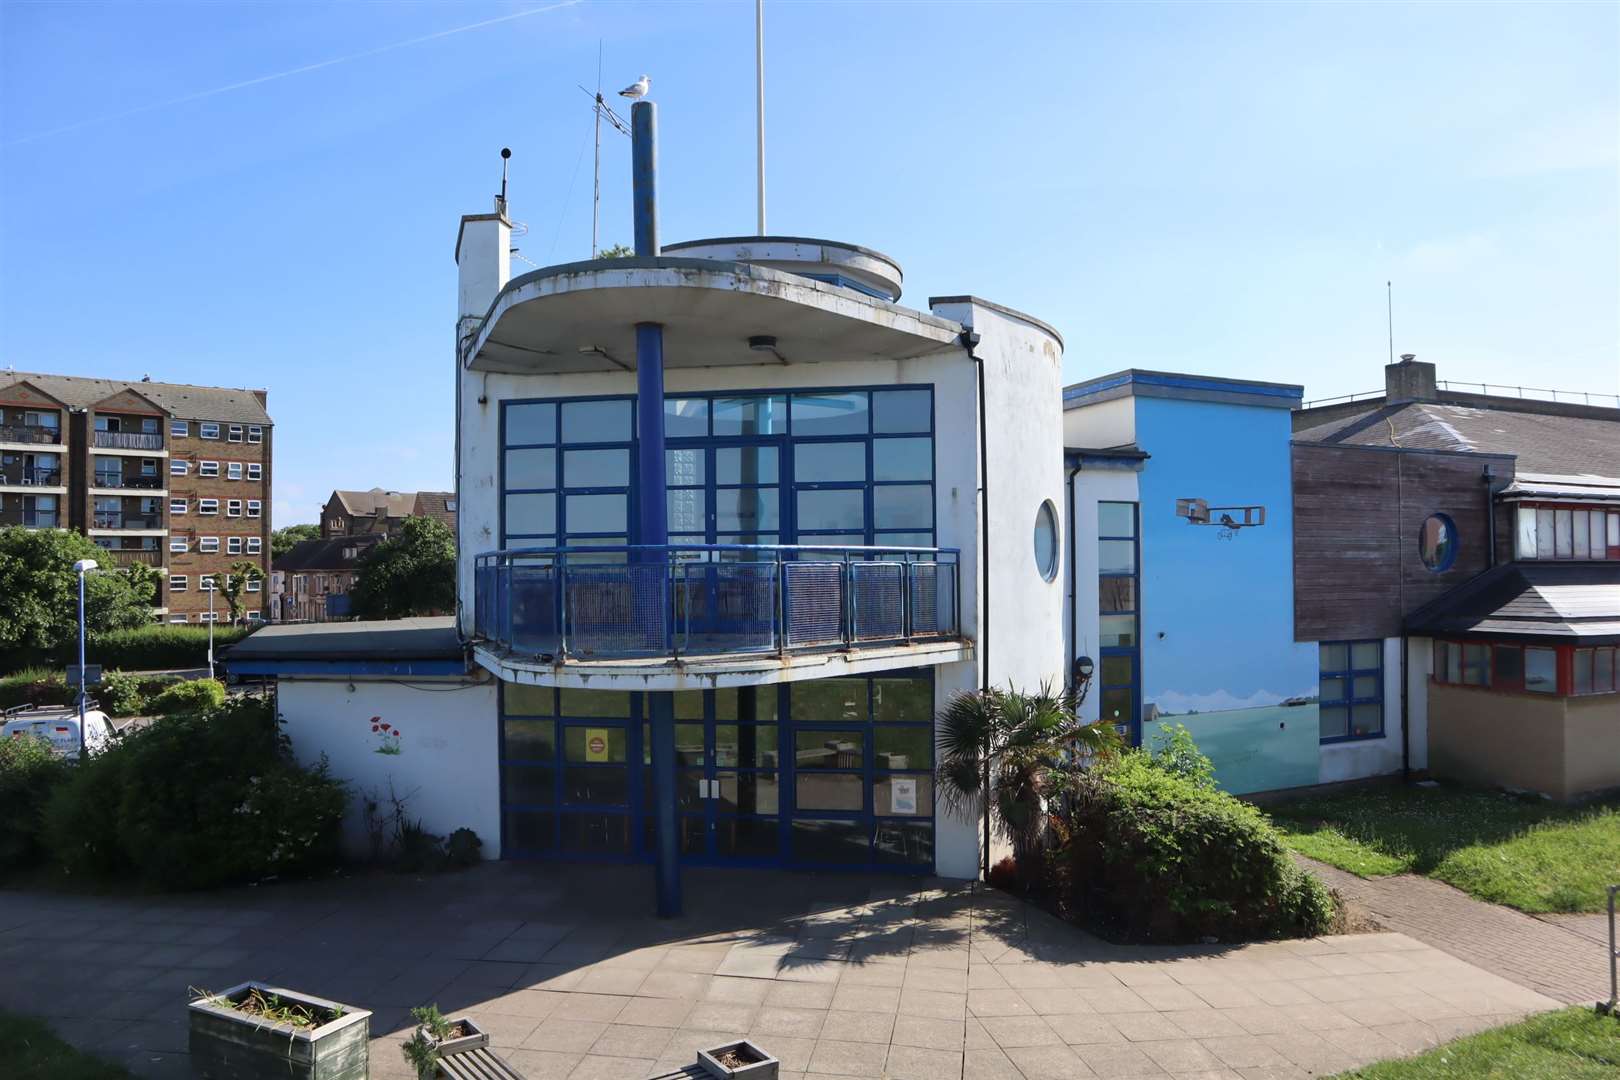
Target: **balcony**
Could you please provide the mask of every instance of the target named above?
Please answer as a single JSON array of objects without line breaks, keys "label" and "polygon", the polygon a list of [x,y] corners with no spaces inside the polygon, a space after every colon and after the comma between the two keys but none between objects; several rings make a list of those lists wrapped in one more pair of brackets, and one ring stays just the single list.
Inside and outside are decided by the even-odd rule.
[{"label": "balcony", "polygon": [[164,566],[163,552],[157,549],[104,549],[103,554],[107,565],[122,568],[138,564],[153,567]]},{"label": "balcony", "polygon": [[0,443],[15,443],[37,445],[59,445],[61,441],[60,428],[35,425],[0,425]]},{"label": "balcony", "polygon": [[138,515],[104,512],[96,512],[93,516],[92,528],[106,530],[155,530],[163,528],[161,517],[156,515]]},{"label": "balcony", "polygon": [[515,549],[478,555],[475,572],[475,629],[485,664],[500,675],[544,684],[610,686],[662,689],[784,681],[850,672],[952,662],[972,655],[959,630],[959,560],[955,549],[718,545],[673,545]]},{"label": "balcony", "polygon": [[22,469],[10,474],[0,472],[0,486],[15,487],[59,487],[65,485],[66,481],[60,469],[31,468],[33,469]]},{"label": "balcony", "polygon": [[95,448],[147,451],[163,450],[163,436],[158,433],[138,433],[94,431],[92,443]]},{"label": "balcony", "polygon": [[163,490],[164,478],[157,476],[148,476],[107,473],[98,473],[94,475],[93,486],[100,489]]},{"label": "balcony", "polygon": [[59,528],[59,514],[55,511],[36,511],[24,509],[22,513],[22,525],[26,528]]}]

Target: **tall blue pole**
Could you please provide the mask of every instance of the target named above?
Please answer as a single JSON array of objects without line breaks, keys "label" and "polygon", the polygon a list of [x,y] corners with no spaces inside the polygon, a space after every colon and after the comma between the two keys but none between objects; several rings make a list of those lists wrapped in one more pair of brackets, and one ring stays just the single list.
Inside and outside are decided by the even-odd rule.
[{"label": "tall blue pole", "polygon": [[[636,324],[638,471],[638,544],[660,546],[668,544],[665,461],[663,327],[659,323],[645,322]],[[664,918],[681,915],[682,897],[677,834],[673,693],[665,691],[647,693],[653,771],[657,845],[656,864],[657,913]],[[632,105],[633,192],[635,256],[656,258],[661,252],[658,232],[656,106],[647,100]],[[665,591],[665,602],[655,606],[659,634],[666,633],[665,613],[670,598]],[[647,553],[646,560],[661,568],[667,564],[667,554]],[[660,585],[667,590],[667,578],[660,576]]]},{"label": "tall blue pole", "polygon": [[79,742],[79,761],[82,767],[86,759],[86,708],[87,680],[85,674],[85,646],[86,630],[85,607],[85,580],[87,571],[81,568],[78,575],[79,597],[79,648],[78,652],[79,672],[78,714]]}]

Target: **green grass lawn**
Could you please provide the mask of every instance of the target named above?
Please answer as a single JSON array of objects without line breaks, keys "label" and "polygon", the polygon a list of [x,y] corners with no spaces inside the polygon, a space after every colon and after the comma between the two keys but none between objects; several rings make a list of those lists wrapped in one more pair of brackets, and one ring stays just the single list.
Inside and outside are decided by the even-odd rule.
[{"label": "green grass lawn", "polygon": [[1534,798],[1455,787],[1388,786],[1303,799],[1267,808],[1288,844],[1300,853],[1368,878],[1411,871],[1450,883],[1478,898],[1533,913],[1601,911],[1606,905],[1606,886],[1620,882],[1620,799],[1571,808]]},{"label": "green grass lawn", "polygon": [[44,1023],[34,1019],[0,1011],[0,1076],[12,1080],[134,1080],[124,1068],[109,1064],[75,1050],[54,1035]]},{"label": "green grass lawn", "polygon": [[1537,1016],[1522,1022],[1461,1039],[1415,1057],[1389,1061],[1347,1072],[1329,1080],[1547,1080],[1613,1080],[1620,1072],[1620,1019],[1597,1015],[1591,1008],[1575,1007]]}]

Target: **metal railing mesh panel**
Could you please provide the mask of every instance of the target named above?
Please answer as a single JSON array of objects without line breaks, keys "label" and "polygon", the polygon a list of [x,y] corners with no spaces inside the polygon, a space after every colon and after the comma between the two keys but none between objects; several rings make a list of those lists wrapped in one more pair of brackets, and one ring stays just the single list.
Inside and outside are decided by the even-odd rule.
[{"label": "metal railing mesh panel", "polygon": [[787,647],[839,644],[843,640],[845,616],[842,563],[795,561],[782,563],[783,639]]},{"label": "metal railing mesh panel", "polygon": [[498,590],[498,599],[503,601],[500,611],[503,624],[508,627],[508,638],[514,650],[533,654],[554,654],[560,651],[560,630],[558,618],[558,571],[554,565],[517,563],[505,569],[507,580]]},{"label": "metal railing mesh panel", "polygon": [[676,625],[681,629],[680,650],[684,653],[713,654],[736,651],[768,651],[776,647],[775,620],[777,565],[773,562],[741,562],[733,563],[682,563],[681,587],[676,598],[677,608]]},{"label": "metal railing mesh panel", "polygon": [[895,562],[854,562],[849,565],[852,627],[852,638],[856,641],[894,640],[904,637],[906,569],[904,564]]},{"label": "metal railing mesh panel", "polygon": [[663,562],[612,564],[568,568],[565,589],[569,652],[582,656],[625,656],[666,654],[670,649],[668,626],[670,605],[668,568]]},{"label": "metal railing mesh panel", "polygon": [[952,567],[935,562],[916,562],[907,565],[910,581],[911,617],[911,634],[921,637],[955,634],[956,630],[955,578]]}]

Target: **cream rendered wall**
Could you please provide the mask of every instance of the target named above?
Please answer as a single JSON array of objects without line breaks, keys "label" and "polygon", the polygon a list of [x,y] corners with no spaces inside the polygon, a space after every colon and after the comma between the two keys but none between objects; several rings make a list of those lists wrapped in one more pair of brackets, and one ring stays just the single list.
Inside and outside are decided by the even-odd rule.
[{"label": "cream rendered wall", "polygon": [[[1133,469],[1105,468],[1081,468],[1074,479],[1074,534],[1068,539],[1073,558],[1076,641],[1071,643],[1067,655],[1071,657],[1086,655],[1097,661],[1099,653],[1098,503],[1104,501],[1139,502],[1138,473]],[[1079,714],[1085,722],[1096,722],[1099,717],[1099,699],[1092,691],[1081,704]],[[1090,413],[1088,408],[1066,413],[1065,421],[1079,413]],[[1062,632],[1067,639],[1069,626],[1066,618]],[[1088,428],[1079,436],[1083,442],[1089,432]]]},{"label": "cream rendered wall", "polygon": [[[386,797],[390,787],[407,800],[408,812],[429,831],[443,836],[462,826],[473,829],[483,842],[482,855],[491,860],[500,855],[498,719],[494,681],[430,680],[393,681],[283,678],[278,680],[277,705],[298,762],[310,766],[326,755],[332,774],[350,785],[350,802],[344,821],[344,850],[360,858],[370,854],[361,802],[364,795],[375,791]],[[396,742],[370,728],[375,716],[399,730],[398,753],[378,752]]]},{"label": "cream rendered wall", "polygon": [[1134,444],[1136,437],[1134,398],[1130,395],[1066,410],[1063,414],[1063,428],[1064,446],[1070,448],[1102,449]]}]

